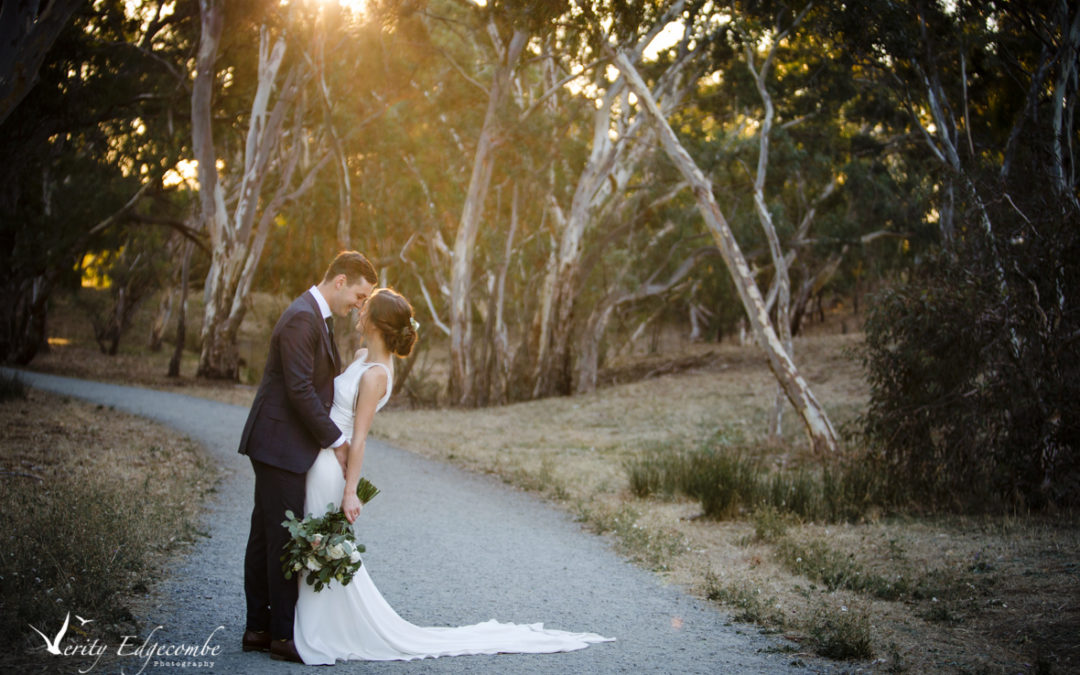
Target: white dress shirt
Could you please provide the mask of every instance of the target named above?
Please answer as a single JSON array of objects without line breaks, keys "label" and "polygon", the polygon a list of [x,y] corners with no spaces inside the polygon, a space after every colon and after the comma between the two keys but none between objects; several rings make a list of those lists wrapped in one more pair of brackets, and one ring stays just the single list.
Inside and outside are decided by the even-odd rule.
[{"label": "white dress shirt", "polygon": [[[315,284],[308,291],[312,295],[320,309],[324,321],[333,315],[328,303]],[[345,434],[341,434],[335,442],[329,447],[338,447],[347,440]]]}]

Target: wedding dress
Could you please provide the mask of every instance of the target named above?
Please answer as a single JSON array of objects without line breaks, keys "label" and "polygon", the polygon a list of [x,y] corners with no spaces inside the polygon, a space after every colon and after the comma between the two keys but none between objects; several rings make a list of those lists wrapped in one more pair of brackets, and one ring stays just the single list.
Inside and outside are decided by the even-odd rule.
[{"label": "wedding dress", "polygon": [[[463,627],[420,627],[403,620],[381,595],[368,575],[366,565],[362,565],[347,586],[333,582],[318,593],[301,578],[294,622],[294,643],[305,664],[331,665],[337,660],[411,660],[420,658],[474,654],[567,652],[584,648],[594,643],[614,640],[591,633],[577,633],[543,628],[542,624],[500,623],[494,620]],[[306,511],[321,515],[329,504],[339,507],[345,487],[345,479],[332,449],[323,449],[306,476]],[[352,433],[355,402],[361,376],[371,367],[384,367],[388,376],[387,391],[376,407],[381,410],[391,395],[392,372],[381,363],[366,361],[362,355],[335,379],[334,399],[330,416],[347,437]]]}]

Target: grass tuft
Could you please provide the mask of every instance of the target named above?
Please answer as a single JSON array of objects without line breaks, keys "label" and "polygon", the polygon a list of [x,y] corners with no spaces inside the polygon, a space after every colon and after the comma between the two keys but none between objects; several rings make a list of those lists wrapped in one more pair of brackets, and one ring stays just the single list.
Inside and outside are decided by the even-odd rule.
[{"label": "grass tuft", "polygon": [[781,611],[776,608],[776,598],[763,599],[760,589],[725,582],[710,569],[705,572],[703,592],[707,598],[732,610],[732,617],[735,621],[758,624],[766,628],[779,630],[785,628],[785,620]]},{"label": "grass tuft", "polygon": [[753,515],[752,520],[755,527],[755,540],[769,543],[778,541],[786,535],[788,527],[792,524],[793,518],[770,504],[758,509]]},{"label": "grass tuft", "polygon": [[653,530],[639,525],[640,514],[630,506],[625,505],[617,509],[603,507],[591,509],[579,502],[578,507],[578,519],[596,534],[614,534],[618,551],[635,561],[641,562],[654,570],[667,570],[670,559],[686,550],[686,545],[682,537],[674,533]]},{"label": "grass tuft", "polygon": [[727,434],[718,434],[698,447],[687,450],[655,448],[623,463],[632,491],[639,498],[654,496],[665,497],[681,494],[699,501],[706,517],[718,520],[728,519],[765,508],[807,520],[832,522],[859,520],[886,501],[879,477],[862,462],[851,461],[814,471],[801,468],[771,470],[761,461],[761,450]]},{"label": "grass tuft", "polygon": [[841,660],[864,660],[874,656],[870,636],[870,623],[868,617],[864,614],[845,607],[835,608],[823,604],[814,614],[808,630],[816,652],[823,657]]}]

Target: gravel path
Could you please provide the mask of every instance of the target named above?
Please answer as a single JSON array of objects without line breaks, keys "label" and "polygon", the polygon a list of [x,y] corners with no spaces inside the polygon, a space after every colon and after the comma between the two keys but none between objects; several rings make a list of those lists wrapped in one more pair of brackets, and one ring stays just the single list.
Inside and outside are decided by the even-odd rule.
[{"label": "gravel path", "polygon": [[[753,673],[808,672],[812,667],[776,651],[777,644],[752,628],[731,624],[728,616],[616,556],[603,539],[586,533],[566,514],[491,477],[467,473],[372,440],[365,459],[365,472],[383,493],[364,510],[360,540],[367,546],[364,562],[381,592],[404,618],[421,625],[466,625],[492,619],[525,623],[541,622],[552,628],[598,632],[618,640],[567,654],[472,656],[389,663],[340,662],[333,671],[343,673]],[[20,377],[33,387],[103,404],[163,423],[202,443],[222,468],[223,478],[207,509],[205,526],[210,538],[201,539],[154,590],[161,601],[139,620],[145,636],[158,624],[163,627],[152,635],[159,643],[202,644],[216,627],[223,626],[211,640],[222,646],[213,668],[183,669],[192,672],[272,674],[309,671],[308,667],[272,661],[267,655],[241,652],[239,642],[244,625],[243,558],[253,493],[253,476],[248,459],[235,452],[248,409],[182,395],[20,371]],[[829,665],[811,661],[813,670],[834,670]]]}]

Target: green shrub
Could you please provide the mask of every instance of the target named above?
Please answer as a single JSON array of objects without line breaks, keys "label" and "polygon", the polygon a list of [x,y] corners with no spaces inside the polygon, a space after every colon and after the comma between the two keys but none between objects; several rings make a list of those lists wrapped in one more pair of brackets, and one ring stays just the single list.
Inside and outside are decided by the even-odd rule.
[{"label": "green shrub", "polygon": [[740,452],[727,452],[721,449],[707,448],[702,452],[692,455],[687,463],[688,474],[684,484],[684,491],[691,497],[700,500],[705,515],[710,518],[723,519],[735,515],[741,507],[750,507],[761,501],[763,484],[760,479],[763,473],[760,462]]},{"label": "green shrub", "polygon": [[1032,200],[987,205],[995,233],[988,237],[982,216],[972,208],[963,226],[965,235],[912,270],[909,279],[878,295],[866,322],[865,364],[871,389],[871,401],[862,422],[865,435],[893,482],[906,486],[909,501],[933,507],[977,511],[1071,506],[1080,503],[1080,332],[1080,311],[1073,300],[1080,292],[1080,211],[1070,202],[1046,202],[1046,185],[1032,185],[1026,193]]},{"label": "green shrub", "polygon": [[674,478],[673,464],[682,460],[681,456],[665,455],[661,452],[653,450],[647,452],[644,456],[625,462],[624,466],[629,479],[631,491],[636,497],[645,498],[655,495],[672,497],[678,487]]}]

